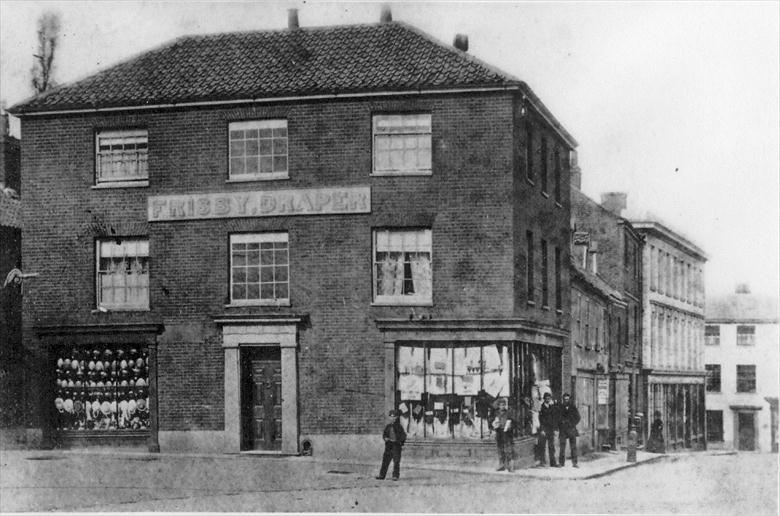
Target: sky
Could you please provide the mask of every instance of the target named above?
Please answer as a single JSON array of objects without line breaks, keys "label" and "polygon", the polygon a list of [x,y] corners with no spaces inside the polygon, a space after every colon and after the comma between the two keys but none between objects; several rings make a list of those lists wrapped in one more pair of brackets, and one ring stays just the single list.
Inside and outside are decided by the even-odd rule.
[{"label": "sky", "polygon": [[[749,283],[754,293],[777,295],[780,290],[780,2],[710,2],[391,2],[393,18],[416,26],[449,45],[457,32],[469,35],[469,53],[525,81],[579,143],[578,152],[585,193],[599,201],[601,192],[619,191],[628,193],[628,215],[649,213],[702,248],[710,257],[705,268],[707,296],[729,294],[737,283]],[[288,8],[298,8],[301,27],[377,22],[382,4],[375,2],[280,1],[276,2],[157,2],[145,1],[41,2],[0,0],[0,98],[9,106],[31,96],[29,73],[35,51],[35,20],[47,9],[61,13],[62,39],[55,61],[54,79],[61,83],[71,82],[185,34],[286,28]],[[18,122],[12,120],[12,132],[18,132]]]}]

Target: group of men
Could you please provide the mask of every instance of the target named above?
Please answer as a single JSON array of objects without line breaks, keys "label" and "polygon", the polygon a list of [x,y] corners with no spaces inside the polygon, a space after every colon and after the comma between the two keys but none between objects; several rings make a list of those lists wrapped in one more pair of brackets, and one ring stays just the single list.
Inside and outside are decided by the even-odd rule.
[{"label": "group of men", "polygon": [[[553,467],[563,467],[565,463],[566,444],[569,443],[571,460],[573,467],[578,468],[576,439],[579,433],[576,427],[580,420],[580,415],[569,394],[565,393],[562,398],[562,404],[553,403],[552,396],[549,392],[544,394],[543,401],[539,411],[539,421],[540,425],[536,453],[537,465],[541,467],[546,466],[545,455],[545,449],[549,458],[549,465]],[[554,437],[556,429],[558,431],[559,449],[558,462],[556,463],[555,441]]]}]

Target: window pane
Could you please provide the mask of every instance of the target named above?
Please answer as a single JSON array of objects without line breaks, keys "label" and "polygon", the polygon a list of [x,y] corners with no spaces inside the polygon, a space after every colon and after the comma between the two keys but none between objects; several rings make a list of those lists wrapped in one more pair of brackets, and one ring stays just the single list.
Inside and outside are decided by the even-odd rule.
[{"label": "window pane", "polygon": [[288,284],[286,283],[277,283],[276,286],[276,298],[279,299],[288,299],[289,297],[288,288]]},{"label": "window pane", "polygon": [[252,282],[259,282],[259,268],[257,267],[249,267],[246,271],[246,281],[251,283]]},{"label": "window pane", "polygon": [[272,283],[262,283],[260,293],[262,299],[274,299],[274,291]]},{"label": "window pane", "polygon": [[247,299],[251,299],[254,300],[259,299],[259,285],[257,284],[248,284],[247,287]]},{"label": "window pane", "polygon": [[240,300],[246,299],[246,285],[233,285],[232,292],[232,298],[235,299],[242,299]]}]

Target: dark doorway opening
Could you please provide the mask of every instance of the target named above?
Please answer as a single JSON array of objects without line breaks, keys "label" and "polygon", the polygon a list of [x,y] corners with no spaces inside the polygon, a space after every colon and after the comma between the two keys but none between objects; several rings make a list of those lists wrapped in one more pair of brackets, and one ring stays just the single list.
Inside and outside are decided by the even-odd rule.
[{"label": "dark doorway opening", "polygon": [[279,347],[265,346],[242,349],[241,354],[241,443],[241,450],[281,450],[282,428],[281,405],[282,401],[281,382],[281,351]]}]

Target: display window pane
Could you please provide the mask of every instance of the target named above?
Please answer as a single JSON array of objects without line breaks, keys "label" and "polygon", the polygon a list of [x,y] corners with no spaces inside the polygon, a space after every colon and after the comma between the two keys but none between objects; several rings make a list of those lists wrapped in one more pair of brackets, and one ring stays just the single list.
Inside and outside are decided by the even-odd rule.
[{"label": "display window pane", "polygon": [[150,423],[148,382],[149,374],[148,350],[142,347],[105,345],[98,347],[79,347],[60,352],[55,360],[56,382],[54,405],[55,409],[55,430],[62,432],[98,432],[147,431]]}]

